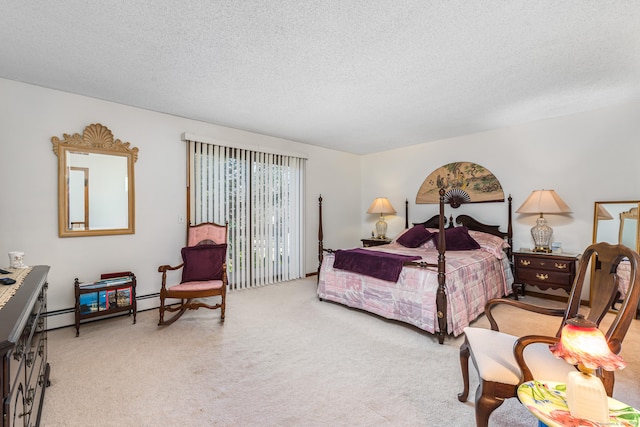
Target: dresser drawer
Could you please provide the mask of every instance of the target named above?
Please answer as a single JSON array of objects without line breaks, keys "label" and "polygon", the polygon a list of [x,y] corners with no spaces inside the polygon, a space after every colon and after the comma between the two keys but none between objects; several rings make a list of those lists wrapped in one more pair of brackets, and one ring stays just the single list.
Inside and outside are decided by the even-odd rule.
[{"label": "dresser drawer", "polygon": [[533,285],[543,290],[548,289],[562,289],[569,293],[572,286],[576,273],[577,255],[551,254],[524,252],[513,252],[514,278],[514,295],[517,300],[517,293],[516,288],[520,288],[524,296],[524,285]]},{"label": "dresser drawer", "polygon": [[573,271],[575,264],[575,260],[567,260],[549,259],[529,257],[517,257],[516,268],[526,269],[527,270],[531,269],[536,270],[544,270],[569,273]]},{"label": "dresser drawer", "polygon": [[546,284],[550,284],[569,287],[572,285],[573,277],[570,273],[549,270],[537,269],[539,270],[531,269],[522,270],[518,275],[518,278],[526,283]]}]

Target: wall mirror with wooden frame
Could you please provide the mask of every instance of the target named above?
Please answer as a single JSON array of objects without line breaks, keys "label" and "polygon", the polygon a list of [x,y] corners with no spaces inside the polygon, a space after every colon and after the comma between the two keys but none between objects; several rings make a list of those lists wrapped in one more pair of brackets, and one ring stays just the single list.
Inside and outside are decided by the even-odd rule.
[{"label": "wall mirror with wooden frame", "polygon": [[134,165],[138,156],[138,147],[130,148],[130,143],[115,139],[108,128],[98,123],[87,126],[81,136],[78,132],[72,135],[64,134],[62,139],[55,136],[51,138],[54,153],[58,156],[58,193],[59,215],[58,220],[60,237],[71,237],[128,234],[134,234],[135,229]]}]

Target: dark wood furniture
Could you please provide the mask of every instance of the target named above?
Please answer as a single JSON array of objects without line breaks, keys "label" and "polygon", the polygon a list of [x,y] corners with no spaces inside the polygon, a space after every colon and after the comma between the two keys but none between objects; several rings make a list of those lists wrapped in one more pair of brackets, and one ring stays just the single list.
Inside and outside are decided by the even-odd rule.
[{"label": "dark wood furniture", "polygon": [[[436,316],[438,320],[438,328],[436,335],[440,344],[444,343],[445,336],[449,333],[447,322],[447,296],[445,284],[446,271],[445,255],[446,249],[444,233],[445,225],[449,222],[449,227],[454,227],[452,216],[448,221],[445,215],[445,204],[450,202],[445,197],[444,189],[439,190],[439,214],[422,223],[413,223],[414,226],[420,224],[427,228],[439,228],[438,243],[438,257],[436,265],[424,262],[417,262],[405,263],[405,265],[411,264],[412,267],[427,268],[437,268],[438,276],[438,288],[436,294]],[[467,215],[460,215],[456,217],[456,223],[469,229],[494,235],[506,240],[510,248],[512,244],[512,197],[508,196],[508,221],[507,232],[500,231],[500,226],[484,224]],[[319,196],[318,253],[318,281],[320,277],[320,273],[325,251],[332,254],[336,250],[324,248],[324,236],[322,218],[322,196]],[[405,228],[409,228],[408,213],[408,201],[405,201]],[[507,248],[507,255],[510,259],[511,251]]]},{"label": "dark wood furniture", "polygon": [[[548,345],[558,342],[561,329],[569,319],[573,318],[579,313],[582,293],[585,286],[589,286],[592,292],[591,306],[584,317],[598,325],[608,312],[617,293],[617,266],[625,256],[629,259],[631,266],[630,283],[625,302],[615,316],[605,333],[610,350],[616,354],[620,352],[623,340],[634,317],[636,308],[640,300],[640,255],[623,245],[611,245],[607,243],[596,243],[586,248],[579,262],[579,270],[571,290],[569,299],[565,307],[557,308],[544,307],[504,298],[489,300],[484,311],[492,329],[470,327],[465,329],[465,340],[460,349],[460,359],[464,388],[457,398],[462,402],[467,401],[469,390],[469,360],[470,356],[479,374],[479,384],[475,396],[476,426],[487,427],[490,414],[508,398],[516,397],[518,385],[534,379],[542,381],[565,381],[566,377],[556,378],[563,373],[556,364],[560,364],[565,369],[574,370],[565,360],[555,358],[548,350]],[[498,325],[492,313],[492,307],[503,304],[543,315],[559,317],[559,328],[555,337],[535,335],[536,331],[532,330],[532,335],[518,337],[500,332]],[[599,370],[607,395],[612,396],[614,382],[614,371]],[[591,261],[596,255],[598,260],[594,268],[599,274],[589,275]],[[518,317],[511,314],[505,321],[512,321]],[[527,361],[524,356],[525,347],[529,346],[527,353]],[[536,360],[530,360],[534,355]]]},{"label": "dark wood furniture", "polygon": [[2,370],[0,376],[0,387],[2,391],[3,418],[2,427],[17,426],[39,426],[45,391],[49,383],[50,367],[47,361],[46,313],[47,301],[47,276],[50,266],[35,266],[24,279],[18,290],[0,310],[0,353],[2,357]]},{"label": "dark wood furniture", "polygon": [[371,247],[378,246],[391,243],[391,239],[383,239],[377,238],[371,237],[373,238],[367,238],[361,239],[363,247]]},{"label": "dark wood furniture", "polygon": [[126,312],[133,315],[133,324],[136,323],[137,306],[136,299],[136,278],[133,272],[126,272],[108,273],[102,274],[99,281],[86,283],[82,283],[76,278],[74,283],[75,291],[75,319],[76,337],[79,336],[79,329],[82,320],[103,316],[120,312]]},{"label": "dark wood furniture", "polygon": [[542,290],[550,289],[562,289],[569,294],[576,274],[576,264],[578,260],[578,255],[574,254],[557,253],[544,253],[528,251],[518,251],[513,253],[514,271],[514,282],[512,286],[515,301],[518,299],[518,290],[519,288],[523,297],[525,294],[525,285],[532,285],[537,287]]}]

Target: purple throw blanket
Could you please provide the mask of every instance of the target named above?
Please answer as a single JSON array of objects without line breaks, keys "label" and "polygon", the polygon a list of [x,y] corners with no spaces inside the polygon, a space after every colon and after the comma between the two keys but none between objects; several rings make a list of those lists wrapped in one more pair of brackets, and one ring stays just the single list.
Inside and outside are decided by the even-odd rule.
[{"label": "purple throw blanket", "polygon": [[418,256],[401,255],[357,248],[349,250],[336,250],[333,268],[354,272],[388,281],[397,282],[404,262],[418,260],[422,258]]}]

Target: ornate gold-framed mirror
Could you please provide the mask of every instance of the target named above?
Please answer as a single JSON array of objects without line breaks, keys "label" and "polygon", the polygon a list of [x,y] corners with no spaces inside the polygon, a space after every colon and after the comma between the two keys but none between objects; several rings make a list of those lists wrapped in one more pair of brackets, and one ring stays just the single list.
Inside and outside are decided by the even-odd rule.
[{"label": "ornate gold-framed mirror", "polygon": [[77,133],[72,135],[64,134],[62,139],[55,136],[51,138],[54,153],[58,156],[58,199],[59,209],[58,220],[60,237],[71,237],[128,234],[135,234],[134,164],[138,156],[138,147],[131,148],[129,143],[114,138],[112,133],[106,126],[96,123],[86,127],[81,135]]}]

